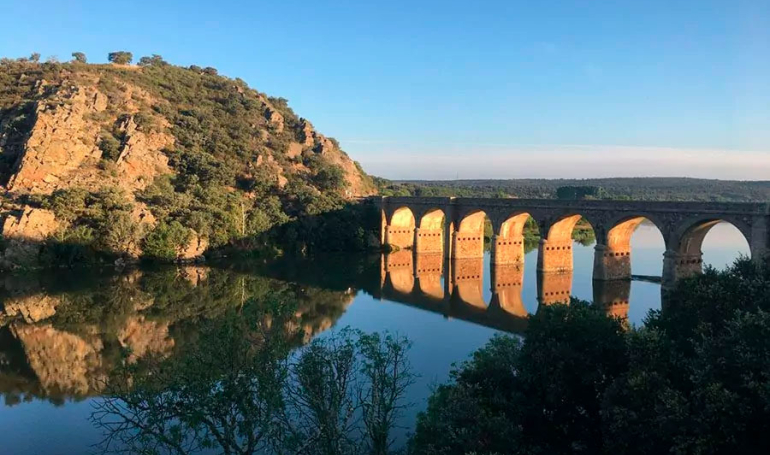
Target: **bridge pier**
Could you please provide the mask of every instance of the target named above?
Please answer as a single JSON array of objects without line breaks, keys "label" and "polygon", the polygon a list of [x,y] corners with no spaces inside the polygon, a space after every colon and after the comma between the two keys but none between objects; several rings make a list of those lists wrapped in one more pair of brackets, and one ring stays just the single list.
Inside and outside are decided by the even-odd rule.
[{"label": "bridge pier", "polygon": [[572,239],[561,240],[550,240],[543,238],[540,241],[538,249],[538,272],[549,273],[554,273],[571,272],[573,268],[573,258]]},{"label": "bridge pier", "polygon": [[414,228],[394,226],[387,226],[385,234],[385,244],[390,245],[399,249],[412,249],[414,244]]},{"label": "bridge pier", "polygon": [[631,269],[631,252],[630,245],[626,248],[612,248],[598,243],[595,248],[593,271],[593,280],[630,280],[632,272]]},{"label": "bridge pier", "polygon": [[384,284],[389,282],[392,288],[398,292],[407,293],[411,293],[415,285],[413,262],[413,256],[411,251],[398,251],[385,255],[383,267]]},{"label": "bridge pier", "polygon": [[524,258],[524,239],[522,235],[512,238],[507,238],[497,235],[492,235],[492,264],[508,265],[523,264]]},{"label": "bridge pier", "polygon": [[572,282],[574,273],[571,270],[559,273],[537,273],[537,292],[539,304],[546,305],[557,303],[569,303],[571,295]]},{"label": "bridge pier", "polygon": [[484,254],[484,237],[483,232],[465,232],[455,231],[452,233],[453,239],[451,250],[451,257],[454,259],[460,259],[483,258]]},{"label": "bridge pier", "polygon": [[414,229],[415,233],[414,248],[416,253],[420,254],[431,253],[442,253],[443,247],[443,233],[442,229],[433,229],[419,228],[420,227]]},{"label": "bridge pier", "polygon": [[415,274],[415,288],[423,295],[436,300],[443,300],[445,296],[445,291],[441,281],[444,262],[443,255],[439,252],[438,254],[434,253],[430,254],[416,254],[414,259],[415,265],[414,276]]},{"label": "bridge pier", "polygon": [[668,249],[664,254],[662,281],[663,288],[672,288],[678,280],[702,273],[703,267],[702,252],[690,253],[685,253],[669,250]]}]

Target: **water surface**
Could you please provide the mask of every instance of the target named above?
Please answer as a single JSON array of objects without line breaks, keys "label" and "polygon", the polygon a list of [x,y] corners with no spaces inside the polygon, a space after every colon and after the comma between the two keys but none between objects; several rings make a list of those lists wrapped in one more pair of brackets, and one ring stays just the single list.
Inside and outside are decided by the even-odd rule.
[{"label": "water surface", "polygon": [[[174,356],[197,338],[200,322],[218,318],[229,309],[261,304],[270,295],[287,294],[299,301],[291,325],[301,330],[304,342],[350,327],[367,331],[392,331],[408,337],[413,343],[409,359],[419,377],[409,390],[408,400],[415,404],[402,419],[401,441],[413,424],[416,413],[424,409],[431,385],[446,380],[453,363],[461,362],[499,331],[520,331],[525,318],[452,298],[443,302],[393,292],[382,257],[331,257],[301,264],[289,263],[146,269],[117,274],[107,270],[72,271],[2,277],[0,324],[0,393],[5,401],[0,408],[0,428],[4,428],[3,454],[68,454],[92,452],[104,434],[88,420],[111,372],[125,348],[130,348],[132,362],[151,355]],[[632,268],[635,275],[661,276],[664,242],[654,226],[642,223],[632,239]],[[703,246],[705,262],[721,269],[749,250],[743,237],[730,225],[717,225],[708,235]],[[619,292],[628,292],[627,305],[616,310],[626,314],[631,324],[640,325],[648,311],[660,307],[660,286],[653,282],[633,281]],[[596,290],[592,281],[593,247],[575,243],[570,295],[593,301]],[[520,293],[525,313],[535,313],[538,305],[537,251],[526,254]],[[493,301],[492,272],[487,256],[478,280],[485,306]],[[440,286],[446,289],[446,276],[440,276]]]}]

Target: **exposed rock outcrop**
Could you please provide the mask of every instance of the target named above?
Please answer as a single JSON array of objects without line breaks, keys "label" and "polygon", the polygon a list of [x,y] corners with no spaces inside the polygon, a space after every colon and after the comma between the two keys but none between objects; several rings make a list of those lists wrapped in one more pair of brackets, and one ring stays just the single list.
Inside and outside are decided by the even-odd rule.
[{"label": "exposed rock outcrop", "polygon": [[168,165],[168,159],[163,150],[170,147],[174,144],[174,138],[170,134],[161,132],[152,132],[146,133],[139,131],[133,116],[124,120],[123,124],[119,126],[125,137],[117,162],[118,180],[120,186],[130,191],[142,189],[151,183],[157,175],[169,174],[172,172]]},{"label": "exposed rock outcrop", "polygon": [[80,170],[84,163],[95,164],[101,156],[101,151],[98,146],[100,127],[97,123],[87,120],[86,116],[104,111],[107,105],[107,98],[93,87],[67,86],[63,85],[55,90],[55,95],[50,98],[37,102],[35,110],[35,122],[15,167],[15,171],[8,184],[9,190],[39,193],[49,193],[63,185],[72,185],[72,174]]},{"label": "exposed rock outcrop", "polygon": [[27,207],[20,215],[9,214],[2,224],[2,234],[5,244],[5,250],[0,253],[0,268],[21,267],[35,265],[41,244],[58,229],[59,224],[51,211]]},{"label": "exposed rock outcrop", "polygon": [[198,235],[196,232],[192,232],[187,245],[180,250],[177,257],[180,262],[190,262],[201,258],[207,249],[209,244],[207,239]]}]

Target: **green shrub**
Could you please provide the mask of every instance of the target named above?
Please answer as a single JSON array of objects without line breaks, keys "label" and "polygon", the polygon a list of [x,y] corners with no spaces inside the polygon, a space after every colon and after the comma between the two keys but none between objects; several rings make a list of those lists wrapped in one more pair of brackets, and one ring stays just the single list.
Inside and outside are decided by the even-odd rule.
[{"label": "green shrub", "polygon": [[121,142],[112,134],[108,132],[104,132],[100,137],[99,144],[99,148],[102,152],[102,159],[113,162],[119,158],[120,152]]},{"label": "green shrub", "polygon": [[174,261],[177,257],[178,251],[188,243],[191,235],[190,230],[177,221],[173,221],[169,223],[162,222],[157,225],[144,239],[142,247],[143,256],[148,259],[164,261]]}]

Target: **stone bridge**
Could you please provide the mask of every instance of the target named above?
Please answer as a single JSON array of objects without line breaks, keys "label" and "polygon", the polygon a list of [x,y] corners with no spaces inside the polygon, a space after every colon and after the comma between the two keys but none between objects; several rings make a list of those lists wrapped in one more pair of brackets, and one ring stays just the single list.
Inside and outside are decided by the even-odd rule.
[{"label": "stone bridge", "polygon": [[666,250],[663,256],[663,284],[668,287],[679,278],[702,272],[702,243],[709,230],[716,224],[723,221],[733,225],[745,236],[753,259],[758,260],[765,258],[770,250],[769,240],[770,204],[758,203],[680,202],[489,198],[381,197],[379,201],[382,221],[381,244],[411,250],[416,254],[439,253],[447,260],[483,258],[485,219],[490,219],[492,228],[492,263],[496,265],[517,265],[524,261],[524,227],[530,217],[538,224],[541,235],[538,251],[537,270],[546,273],[572,270],[572,231],[580,219],[584,218],[594,230],[596,241],[593,276],[595,280],[631,279],[631,236],[638,225],[645,219],[655,225],[663,236]]}]

